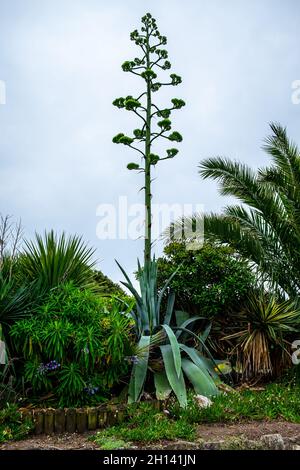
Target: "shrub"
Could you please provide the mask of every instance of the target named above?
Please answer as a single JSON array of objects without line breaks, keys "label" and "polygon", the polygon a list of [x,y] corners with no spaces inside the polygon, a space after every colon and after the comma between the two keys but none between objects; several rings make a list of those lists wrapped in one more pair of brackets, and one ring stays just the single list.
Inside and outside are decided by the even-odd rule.
[{"label": "shrub", "polygon": [[158,259],[158,284],[160,288],[176,269],[178,269],[176,276],[172,279],[170,286],[176,294],[176,303],[174,307],[210,318],[220,315],[224,316],[226,312],[236,308],[239,303],[243,300],[254,282],[254,278],[246,262],[242,259],[235,256],[233,250],[229,247],[213,245],[206,242],[200,250],[188,250],[184,243],[172,242],[164,248],[164,257]]},{"label": "shrub", "polygon": [[29,318],[17,321],[11,330],[10,334],[17,352],[23,359],[23,374],[25,385],[31,387],[30,396],[49,394],[63,406],[78,404],[92,403],[102,399],[127,371],[128,365],[124,357],[132,354],[130,319],[121,311],[120,304],[115,300],[107,301],[89,289],[83,290],[76,288],[72,282],[52,290],[48,295],[44,304],[38,307]]},{"label": "shrub", "polygon": [[281,374],[285,368],[291,365],[291,356],[289,338],[293,336],[299,331],[300,317],[299,307],[293,302],[288,300],[284,301],[280,301],[275,298],[261,291],[257,291],[249,294],[249,295],[237,314],[232,316],[232,321],[226,325],[224,332],[228,333],[222,338],[229,348],[232,356],[236,358],[237,365],[237,369],[242,375],[245,378],[269,375],[277,376]]}]

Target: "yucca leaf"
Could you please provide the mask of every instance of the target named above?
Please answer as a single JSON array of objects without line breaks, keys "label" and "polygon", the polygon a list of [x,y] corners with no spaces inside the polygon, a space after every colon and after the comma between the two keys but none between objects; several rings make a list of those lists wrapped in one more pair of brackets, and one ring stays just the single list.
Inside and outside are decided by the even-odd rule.
[{"label": "yucca leaf", "polygon": [[160,347],[164,363],[166,373],[169,383],[177,398],[181,407],[187,407],[187,397],[185,384],[183,376],[182,371],[180,373],[179,378],[176,372],[172,350],[170,345],[164,345]]}]

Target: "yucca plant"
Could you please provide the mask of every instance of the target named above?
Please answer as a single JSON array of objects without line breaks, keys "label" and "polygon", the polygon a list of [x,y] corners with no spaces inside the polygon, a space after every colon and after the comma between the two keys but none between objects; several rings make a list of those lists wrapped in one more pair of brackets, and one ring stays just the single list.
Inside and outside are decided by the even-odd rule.
[{"label": "yucca plant", "polygon": [[187,405],[187,399],[185,377],[190,381],[196,392],[208,397],[218,394],[217,384],[221,380],[216,372],[218,366],[211,356],[205,344],[211,325],[208,325],[201,335],[197,335],[192,329],[193,325],[202,318],[197,316],[191,318],[183,311],[174,311],[175,294],[168,291],[168,286],[172,278],[176,275],[176,270],[159,293],[157,287],[157,263],[154,258],[143,267],[138,263],[138,277],[141,295],[137,292],[125,271],[119,266],[126,279],[123,285],[129,289],[136,301],[136,309],[130,313],[135,323],[135,328],[138,344],[138,353],[133,359],[134,364],[132,370],[129,388],[129,403],[139,401],[149,372],[153,374],[157,399],[166,399],[173,390],[182,408]]},{"label": "yucca plant", "polygon": [[294,302],[288,301],[279,301],[273,296],[269,296],[262,292],[259,293],[255,292],[249,296],[247,301],[238,315],[234,318],[234,322],[238,331],[225,336],[223,340],[229,342],[233,342],[232,354],[236,355],[237,359],[237,368],[245,378],[269,375],[276,375],[286,366],[291,365],[291,355],[289,351],[289,345],[288,336],[299,331],[300,313]]},{"label": "yucca plant", "polygon": [[87,247],[81,238],[75,235],[67,237],[63,232],[59,237],[52,229],[49,233],[45,233],[43,237],[37,234],[35,241],[26,241],[24,251],[19,260],[19,276],[26,282],[34,282],[41,291],[48,291],[62,284],[72,281],[75,287],[90,287],[93,283],[93,268],[95,263],[92,259],[94,252],[91,248]]}]

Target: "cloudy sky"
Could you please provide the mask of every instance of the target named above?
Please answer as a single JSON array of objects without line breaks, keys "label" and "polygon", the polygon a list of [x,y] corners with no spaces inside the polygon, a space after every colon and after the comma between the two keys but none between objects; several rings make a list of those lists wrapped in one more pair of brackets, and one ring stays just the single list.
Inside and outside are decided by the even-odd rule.
[{"label": "cloudy sky", "polygon": [[[122,72],[121,63],[136,56],[135,46],[129,39],[129,32],[139,26],[141,16],[149,10],[156,18],[160,31],[168,37],[168,48],[173,71],[183,77],[183,85],[172,90],[174,96],[185,99],[187,106],[174,117],[174,125],[184,136],[181,151],[174,160],[162,163],[155,173],[154,203],[204,204],[206,210],[221,210],[227,201],[219,196],[215,182],[201,180],[197,173],[197,165],[202,158],[221,154],[246,162],[254,167],[267,164],[268,160],[261,150],[262,139],[268,134],[268,122],[277,121],[288,127],[289,134],[299,143],[300,106],[292,103],[292,82],[300,78],[300,2],[296,0],[192,0],[110,0],[0,0],[0,79],[6,83],[6,104],[0,106],[0,213],[21,217],[27,238],[46,229],[82,234],[85,240],[96,248],[99,267],[116,281],[121,278],[114,261],[115,257],[130,273],[135,269],[137,256],[142,257],[142,240],[99,240],[95,234],[99,219],[95,213],[99,204],[118,204],[118,196],[127,196],[129,204],[142,203],[142,195],[138,191],[142,184],[141,176],[126,169],[127,163],[135,159],[130,150],[113,144],[111,140],[116,133],[136,128],[137,123],[132,114],[114,108],[111,103],[115,97],[137,93],[141,88],[133,75]],[[161,247],[158,243],[156,250],[159,255]]]}]

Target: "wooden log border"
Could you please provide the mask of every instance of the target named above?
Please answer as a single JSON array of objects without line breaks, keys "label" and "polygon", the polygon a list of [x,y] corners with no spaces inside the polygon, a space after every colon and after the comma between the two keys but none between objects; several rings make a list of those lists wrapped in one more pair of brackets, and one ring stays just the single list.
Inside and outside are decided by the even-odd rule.
[{"label": "wooden log border", "polygon": [[[81,434],[82,433],[115,425],[124,421],[126,416],[127,405],[101,405],[97,407],[56,409],[52,408],[42,409],[36,409],[20,408],[19,410],[23,419],[28,419],[34,424],[34,434],[38,435],[45,434],[50,435],[55,434],[72,433],[76,432]],[[147,402],[158,410],[162,409],[163,402],[159,401]]]}]

